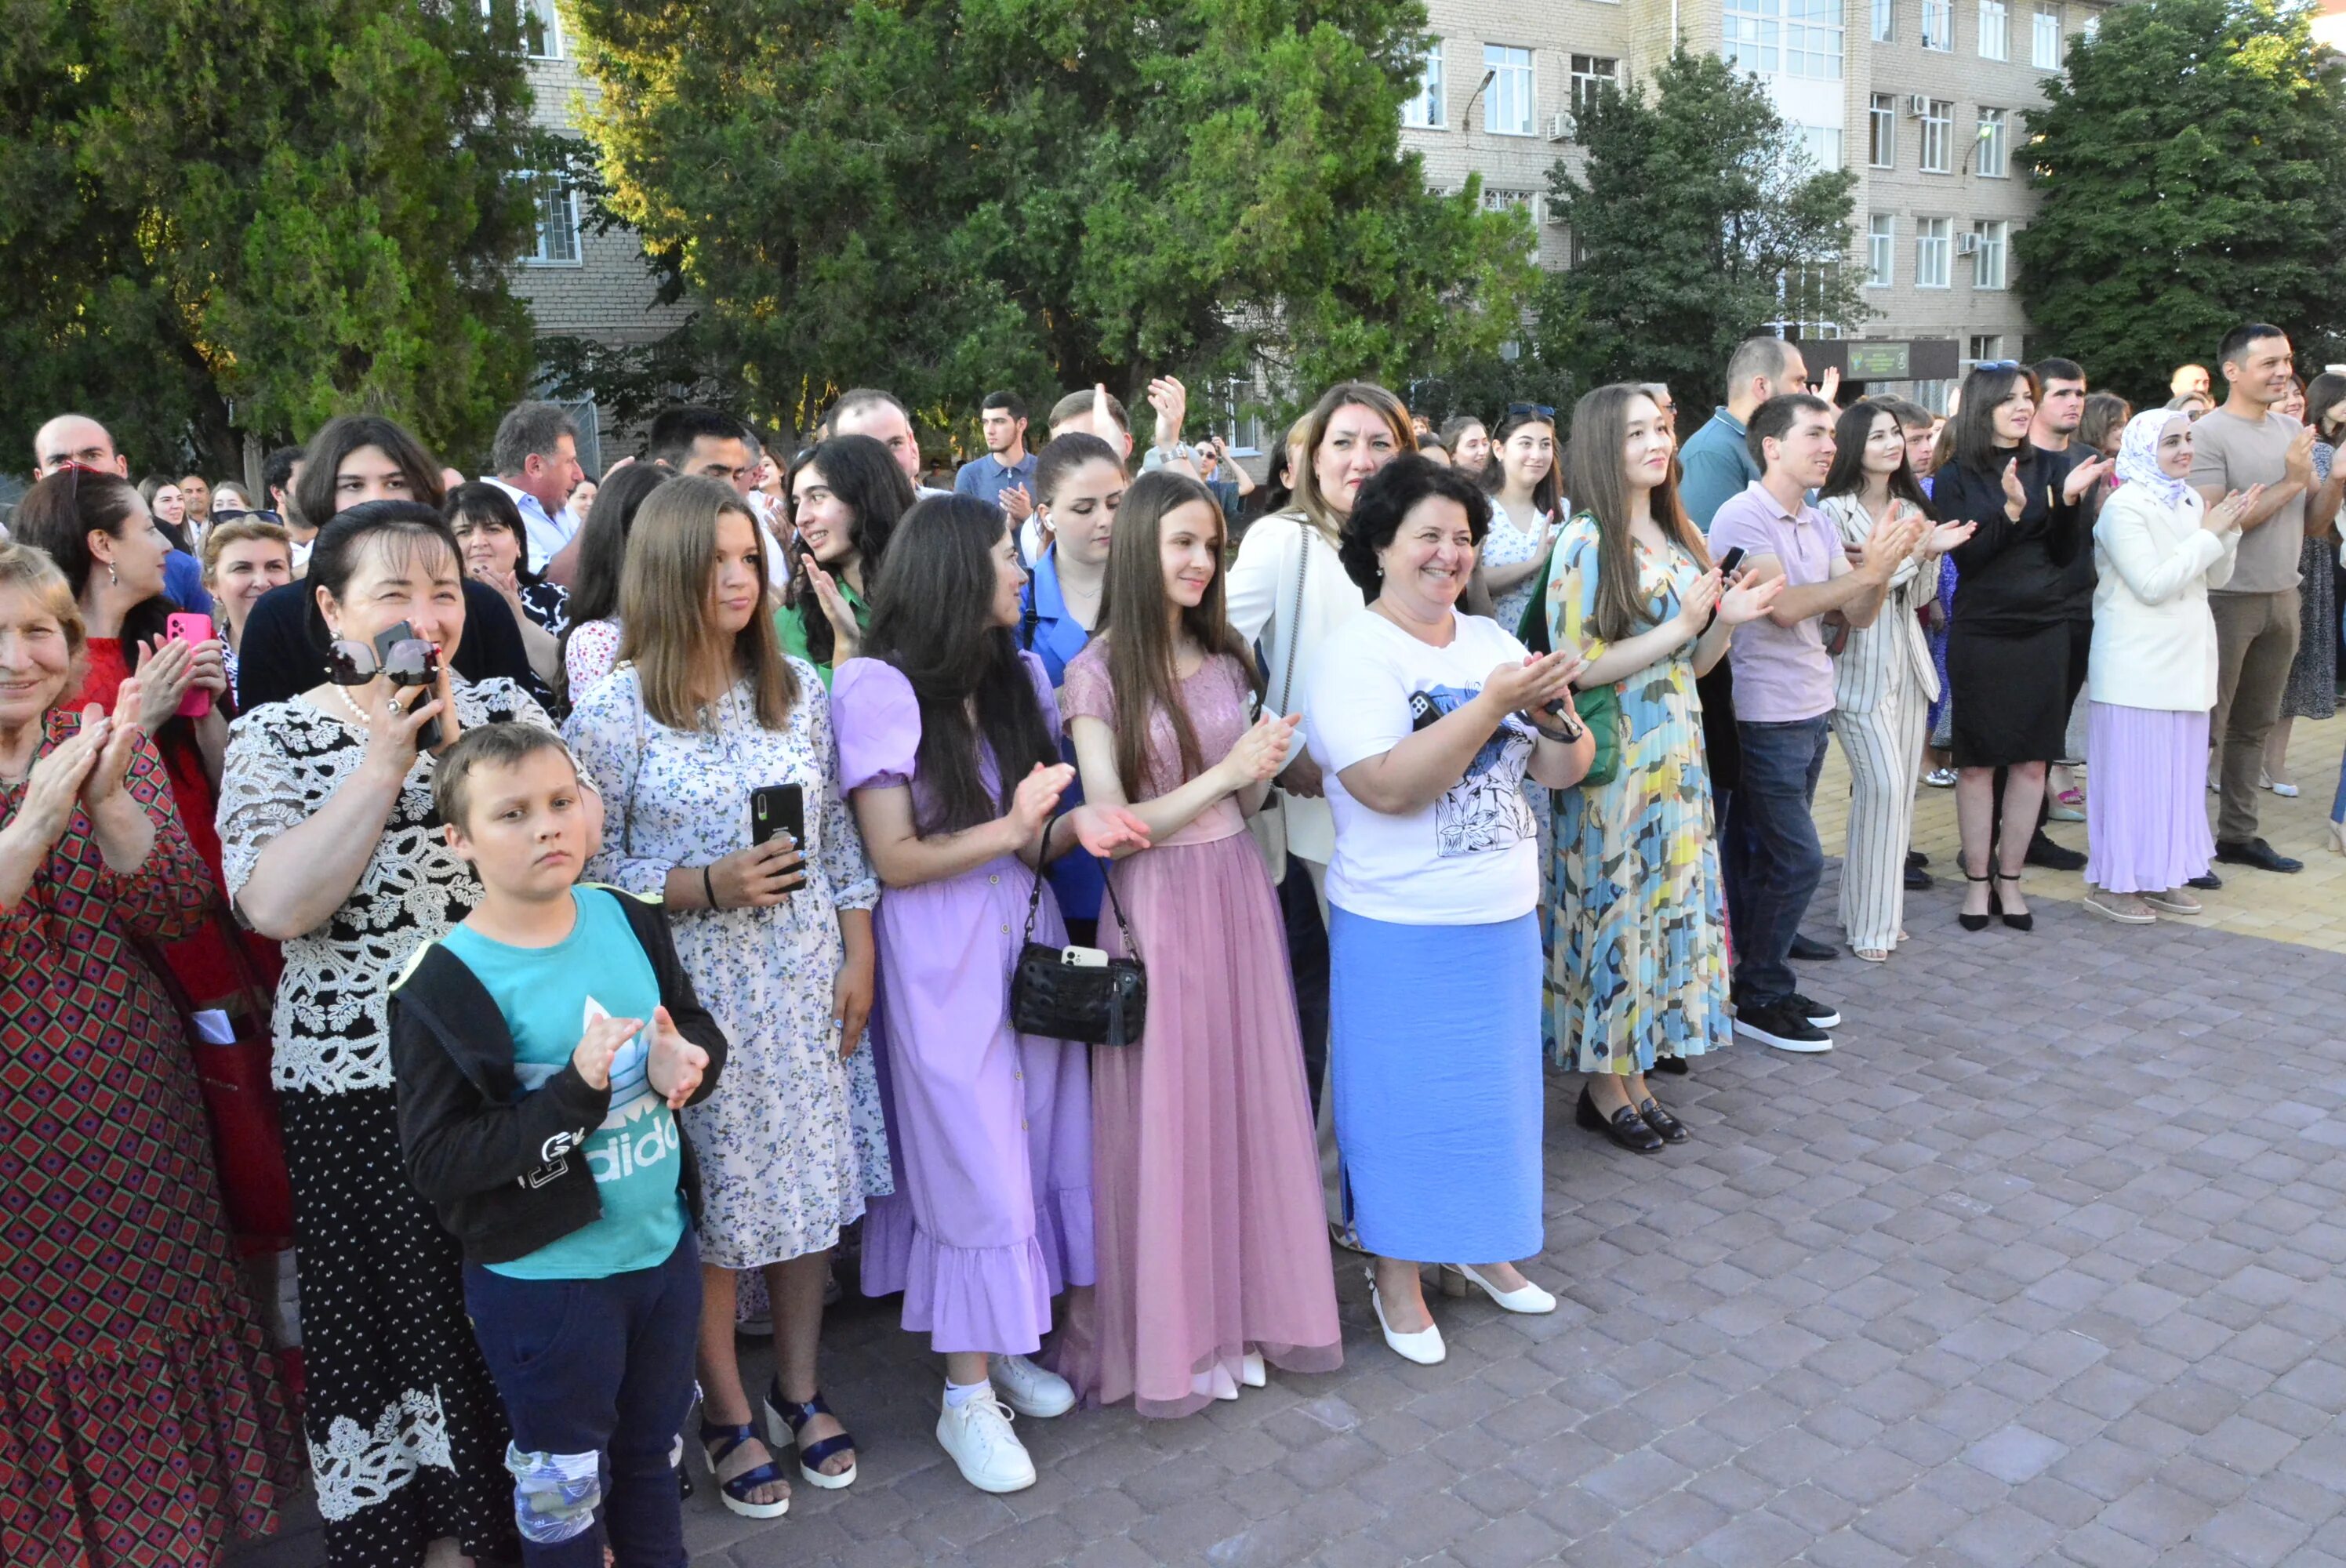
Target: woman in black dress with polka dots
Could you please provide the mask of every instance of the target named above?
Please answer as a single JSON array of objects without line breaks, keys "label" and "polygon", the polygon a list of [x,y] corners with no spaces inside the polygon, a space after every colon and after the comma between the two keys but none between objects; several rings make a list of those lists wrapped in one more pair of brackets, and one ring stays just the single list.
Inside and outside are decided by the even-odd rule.
[{"label": "woman in black dress with polka dots", "polygon": [[[444,844],[432,807],[433,753],[418,747],[418,728],[436,718],[446,732],[515,718],[552,728],[543,710],[509,680],[470,685],[444,674],[436,687],[394,689],[380,676],[362,686],[321,685],[239,719],[227,754],[219,820],[228,888],[243,920],[282,942],[286,965],[276,1000],[273,1065],[293,1186],[308,1394],[305,1415],[313,1477],[333,1568],[411,1568],[449,1553],[511,1555],[515,1534],[506,1420],[463,1310],[460,1253],[403,1178],[384,1017],[385,988],[413,952],[470,912],[476,884]],[[459,552],[446,526],[429,506],[390,500],[345,510],[319,535],[307,581],[316,592],[312,634],[365,643],[401,621],[440,647],[443,671],[464,630]]]}]

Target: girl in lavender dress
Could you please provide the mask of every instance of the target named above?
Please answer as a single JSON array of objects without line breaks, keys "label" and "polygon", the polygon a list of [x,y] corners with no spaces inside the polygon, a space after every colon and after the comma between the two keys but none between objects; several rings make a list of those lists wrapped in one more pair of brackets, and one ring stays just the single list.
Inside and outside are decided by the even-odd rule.
[{"label": "girl in lavender dress", "polygon": [[[925,499],[905,514],[878,577],[863,656],[838,666],[831,699],[842,779],[885,891],[877,914],[879,1051],[896,1192],[868,1207],[862,1282],[868,1295],[904,1293],[903,1327],[928,1334],[947,1365],[939,1441],[974,1486],[1001,1493],[1034,1484],[1034,1465],[1010,1429],[1010,1412],[1055,1417],[1075,1403],[1068,1383],[1030,1360],[1052,1324],[1051,1298],[1064,1288],[1093,1284],[1090,1086],[1083,1046],[1018,1034],[1009,1021],[1009,976],[1022,941],[1037,867],[1080,845],[1096,854],[1148,842],[1147,830],[1127,810],[1087,804],[1054,815],[1075,769],[1059,761],[1057,709],[1040,660],[1015,647],[1025,575],[1001,510],[971,497]],[[1066,942],[1056,901],[1043,889],[1036,940]]]},{"label": "girl in lavender dress", "polygon": [[[1109,1403],[1130,1396],[1143,1416],[1177,1417],[1265,1382],[1265,1359],[1293,1371],[1330,1371],[1342,1359],[1313,1133],[1280,907],[1245,820],[1286,760],[1297,718],[1270,714],[1247,721],[1256,686],[1251,660],[1224,616],[1222,514],[1198,480],[1161,470],[1133,484],[1111,545],[1106,598],[1109,629],[1068,665],[1063,699],[1087,800],[1131,805],[1156,845],[1118,862],[1111,879],[1152,983],[1149,1016],[1135,1046],[1096,1053],[1093,1086],[1098,1333],[1063,1361],[1078,1390]],[[1120,953],[1123,933],[1104,918],[1102,945]]]}]

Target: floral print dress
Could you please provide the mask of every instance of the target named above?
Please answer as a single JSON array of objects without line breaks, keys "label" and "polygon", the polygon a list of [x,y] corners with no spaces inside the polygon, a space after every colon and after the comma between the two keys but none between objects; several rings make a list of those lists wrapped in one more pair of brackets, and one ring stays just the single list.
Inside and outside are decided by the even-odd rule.
[{"label": "floral print dress", "polygon": [[[1564,1070],[1625,1074],[1651,1070],[1658,1056],[1692,1056],[1727,1043],[1729,1029],[1723,905],[1692,643],[1619,683],[1620,764],[1610,783],[1556,790],[1554,894],[1543,906],[1548,961],[1544,1033],[1551,1059]],[[1583,647],[1593,661],[1606,650],[1595,627],[1601,555],[1596,521],[1575,515],[1558,536],[1547,601],[1552,647]],[[1637,543],[1640,589],[1655,625],[1672,617],[1701,569],[1676,546],[1658,552]]]},{"label": "floral print dress", "polygon": [[699,1244],[705,1263],[748,1270],[825,1249],[863,1212],[865,1197],[893,1190],[872,1055],[866,1041],[842,1061],[833,1026],[833,983],[843,959],[839,911],[872,909],[879,888],[838,785],[837,758],[823,687],[811,664],[790,658],[800,692],[782,729],[760,726],[750,686],[740,682],[696,729],[670,729],[644,709],[638,670],[626,663],[578,699],[565,733],[606,801],[605,843],[589,873],[635,893],[659,896],[670,868],[701,866],[750,846],[750,794],[759,787],[799,783],[806,802],[805,883],[771,908],[682,911],[672,917],[678,955],[732,1046],[719,1091],[679,1117],[699,1161],[705,1194]]}]

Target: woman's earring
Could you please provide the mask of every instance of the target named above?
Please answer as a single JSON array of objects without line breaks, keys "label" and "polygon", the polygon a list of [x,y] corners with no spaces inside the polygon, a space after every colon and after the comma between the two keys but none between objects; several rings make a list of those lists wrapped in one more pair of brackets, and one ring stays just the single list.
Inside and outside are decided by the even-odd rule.
[{"label": "woman's earring", "polygon": [[110,562],[107,565],[109,585],[118,585],[119,580],[117,572],[114,564]]}]

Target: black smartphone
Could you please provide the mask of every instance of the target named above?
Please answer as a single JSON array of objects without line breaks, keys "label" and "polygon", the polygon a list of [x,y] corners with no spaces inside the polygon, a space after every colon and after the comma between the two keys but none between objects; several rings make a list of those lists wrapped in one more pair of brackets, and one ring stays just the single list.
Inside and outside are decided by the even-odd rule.
[{"label": "black smartphone", "polygon": [[796,782],[760,787],[750,792],[752,845],[762,845],[779,834],[787,834],[793,844],[803,848],[805,841],[804,788]]},{"label": "black smartphone", "polygon": [[1747,553],[1745,546],[1732,546],[1719,558],[1716,564],[1723,580],[1731,576],[1739,565]]}]

